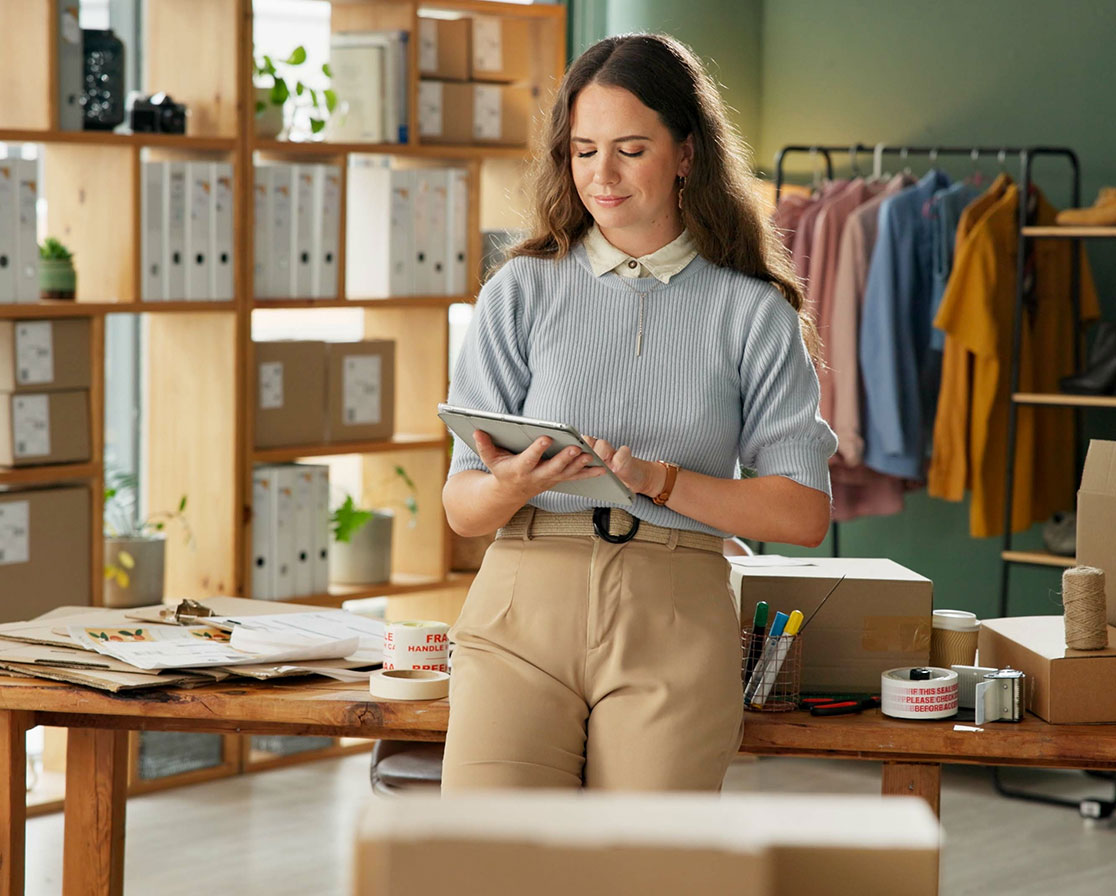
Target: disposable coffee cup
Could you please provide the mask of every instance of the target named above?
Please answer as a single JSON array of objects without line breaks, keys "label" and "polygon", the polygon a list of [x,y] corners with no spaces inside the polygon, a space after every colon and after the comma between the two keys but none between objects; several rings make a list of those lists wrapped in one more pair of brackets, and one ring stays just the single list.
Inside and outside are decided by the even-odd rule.
[{"label": "disposable coffee cup", "polygon": [[970,666],[975,664],[980,626],[980,622],[972,612],[944,609],[933,611],[932,618],[930,666],[949,669],[952,665],[965,665]]}]

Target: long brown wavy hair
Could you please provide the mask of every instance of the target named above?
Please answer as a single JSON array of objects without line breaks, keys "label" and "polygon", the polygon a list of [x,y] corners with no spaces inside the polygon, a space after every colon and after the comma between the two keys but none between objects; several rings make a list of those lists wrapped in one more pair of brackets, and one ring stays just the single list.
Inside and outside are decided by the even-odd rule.
[{"label": "long brown wavy hair", "polygon": [[777,287],[799,315],[804,337],[812,355],[816,355],[817,335],[812,319],[803,307],[804,298],[788,252],[758,204],[750,150],[730,122],[723,99],[695,52],[671,36],[655,34],[634,34],[605,38],[592,46],[570,65],[559,87],[544,132],[542,150],[536,156],[531,175],[534,188],[530,236],[507,250],[507,256],[562,258],[582,239],[594,221],[579,197],[571,172],[571,118],[573,105],[580,91],[590,83],[626,89],[657,114],[677,142],[692,136],[694,149],[691,171],[685,182],[682,220],[703,257],[714,264],[765,280]]}]

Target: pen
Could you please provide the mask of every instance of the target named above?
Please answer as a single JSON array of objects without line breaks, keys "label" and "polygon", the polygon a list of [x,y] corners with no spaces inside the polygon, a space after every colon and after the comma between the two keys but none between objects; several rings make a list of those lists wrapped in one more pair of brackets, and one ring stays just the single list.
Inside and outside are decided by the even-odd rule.
[{"label": "pen", "polygon": [[794,609],[787,619],[781,635],[777,640],[770,655],[762,667],[759,684],[753,694],[751,706],[756,709],[761,708],[771,691],[792,644],[794,638],[798,633],[804,617],[800,611]]},{"label": "pen", "polygon": [[760,658],[749,679],[745,691],[745,702],[750,704],[763,676],[763,671],[770,657],[773,653],[780,637],[789,618],[788,614],[781,611],[777,611],[769,629]]},{"label": "pen", "polygon": [[762,600],[756,603],[749,647],[749,652],[747,658],[744,677],[747,682],[759,658],[765,635],[769,608],[767,602]]}]

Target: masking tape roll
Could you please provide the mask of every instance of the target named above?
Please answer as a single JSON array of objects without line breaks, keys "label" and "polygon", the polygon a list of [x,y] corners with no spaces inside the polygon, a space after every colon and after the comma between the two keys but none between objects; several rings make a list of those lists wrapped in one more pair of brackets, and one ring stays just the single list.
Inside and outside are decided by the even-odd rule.
[{"label": "masking tape roll", "polygon": [[912,680],[912,668],[899,668],[886,671],[881,675],[881,709],[884,715],[904,719],[929,719],[950,717],[956,714],[958,706],[958,674],[952,670],[935,667],[927,667],[922,670],[930,676],[921,680]]},{"label": "masking tape roll", "polygon": [[417,669],[448,672],[449,627],[446,623],[434,621],[400,621],[386,624],[383,652],[383,666],[384,670],[401,669]]},{"label": "masking tape roll", "polygon": [[402,669],[391,670],[382,669],[373,671],[368,682],[371,696],[383,700],[393,701],[441,699],[449,695],[449,675],[444,672],[432,670]]}]

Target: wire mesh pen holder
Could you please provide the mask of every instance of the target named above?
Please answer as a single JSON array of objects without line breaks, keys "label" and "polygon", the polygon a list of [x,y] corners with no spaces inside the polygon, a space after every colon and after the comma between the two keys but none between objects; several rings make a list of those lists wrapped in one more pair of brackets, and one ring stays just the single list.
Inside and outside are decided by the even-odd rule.
[{"label": "wire mesh pen holder", "polygon": [[783,712],[797,709],[799,704],[802,657],[802,635],[782,635],[776,639],[754,634],[751,628],[747,627],[742,630],[743,657],[742,672],[746,710],[770,712]]}]

